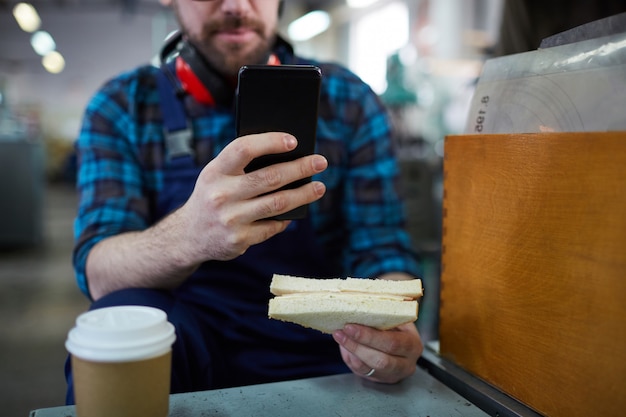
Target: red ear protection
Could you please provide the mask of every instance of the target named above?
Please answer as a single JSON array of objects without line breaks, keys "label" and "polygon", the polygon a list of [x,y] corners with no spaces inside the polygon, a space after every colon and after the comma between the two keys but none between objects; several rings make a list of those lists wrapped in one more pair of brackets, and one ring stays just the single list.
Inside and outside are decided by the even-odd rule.
[{"label": "red ear protection", "polygon": [[[181,92],[189,94],[200,103],[211,106],[220,105],[228,106],[232,105],[236,86],[220,74],[204,59],[197,49],[183,38],[182,34],[178,33],[167,41],[161,52],[161,63],[166,62],[167,57],[177,50],[178,54],[175,60],[175,70]],[[280,59],[273,53],[268,60],[268,65],[280,65]],[[166,65],[162,65],[170,79],[174,78]]]},{"label": "red ear protection", "polygon": [[180,56],[178,56],[175,61],[175,66],[176,74],[181,84],[183,90],[193,96],[200,103],[213,106],[216,104],[212,94],[204,85],[200,79],[195,74],[188,63]]},{"label": "red ear protection", "polygon": [[[188,55],[186,60],[182,53],[176,59],[175,64],[176,74],[184,91],[189,94],[202,104],[213,106],[217,104],[231,104],[236,86],[226,80],[214,71],[203,59],[194,65],[194,61]],[[280,59],[273,53],[269,58],[267,64],[270,65],[280,65]],[[199,69],[198,65],[203,65]]]}]

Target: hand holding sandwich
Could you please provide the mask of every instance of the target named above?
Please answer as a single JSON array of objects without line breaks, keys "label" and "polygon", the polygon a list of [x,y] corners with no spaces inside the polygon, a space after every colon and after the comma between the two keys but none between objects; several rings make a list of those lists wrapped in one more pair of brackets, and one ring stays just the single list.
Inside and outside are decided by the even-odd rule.
[{"label": "hand holding sandwich", "polygon": [[[355,373],[373,381],[384,383],[396,383],[412,375],[416,369],[416,364],[423,351],[423,344],[414,322],[398,325],[395,329],[384,331],[354,324],[347,324],[344,329],[333,332],[333,339],[339,344],[342,357],[347,366]],[[389,274],[382,277],[383,279],[400,280],[406,280],[412,278],[404,274]]]},{"label": "hand holding sandwich", "polygon": [[343,329],[333,332],[333,338],[340,346],[342,358],[348,367],[356,374],[377,382],[386,383],[396,383],[409,376],[415,372],[417,361],[423,350],[423,345],[416,327],[413,323],[407,323],[390,330],[378,330],[370,327],[354,324],[347,324]]},{"label": "hand holding sandwich", "polygon": [[275,297],[269,301],[268,317],[290,322],[331,334],[340,347],[342,359],[355,374],[377,382],[386,383],[396,383],[414,373],[417,361],[423,350],[423,345],[415,324],[418,312],[418,300],[423,294],[421,281],[402,273],[386,274],[378,279],[312,279],[274,274],[270,290]]}]

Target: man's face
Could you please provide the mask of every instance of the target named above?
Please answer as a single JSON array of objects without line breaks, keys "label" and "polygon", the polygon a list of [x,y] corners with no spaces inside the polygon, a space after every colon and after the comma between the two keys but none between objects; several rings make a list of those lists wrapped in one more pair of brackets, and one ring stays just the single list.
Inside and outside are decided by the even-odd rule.
[{"label": "man's face", "polygon": [[171,1],[174,11],[182,31],[193,45],[200,50],[209,63],[225,75],[234,77],[242,65],[264,63],[274,42],[277,29],[279,0],[166,0],[166,3]]}]

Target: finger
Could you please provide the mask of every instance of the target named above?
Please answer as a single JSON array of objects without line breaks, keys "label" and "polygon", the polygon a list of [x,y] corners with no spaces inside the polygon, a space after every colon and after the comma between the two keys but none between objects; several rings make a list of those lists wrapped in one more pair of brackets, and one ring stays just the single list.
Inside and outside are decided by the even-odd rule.
[{"label": "finger", "polygon": [[325,185],[317,180],[297,188],[279,191],[254,198],[240,201],[237,205],[232,205],[229,210],[223,212],[220,217],[221,225],[250,225],[257,226],[248,231],[243,238],[253,244],[262,242],[277,233],[283,230],[275,224],[274,220],[263,223],[258,221],[273,217],[317,200],[323,196],[326,190]]},{"label": "finger", "polygon": [[249,240],[250,246],[260,243],[285,230],[292,221],[286,220],[269,220],[267,221],[262,221],[254,222],[250,225],[249,232]]},{"label": "finger", "polygon": [[341,346],[340,351],[343,359],[352,372],[361,377],[369,380],[381,383],[395,383],[402,379],[407,375],[401,371],[389,368],[377,368],[376,365],[371,366]]},{"label": "finger", "polygon": [[[324,195],[326,188],[324,184],[318,181],[314,181],[295,189],[278,191],[255,198],[242,201],[241,203],[232,207],[228,212],[224,214],[222,222],[225,224],[253,224],[265,219],[271,218],[317,200]],[[261,242],[275,234],[273,226],[268,232],[270,235],[265,233],[259,234],[258,239],[253,239],[251,235],[249,239],[255,243]],[[263,231],[263,224],[259,224],[255,231]],[[276,223],[273,219],[271,222]]]},{"label": "finger", "polygon": [[296,148],[297,144],[297,139],[293,136],[289,134],[281,132],[268,132],[268,133],[248,135],[237,138],[227,145],[214,160],[214,164],[222,173],[234,175],[242,173],[247,165],[254,159],[264,155],[282,153],[290,151]]},{"label": "finger", "polygon": [[353,324],[346,325],[343,330],[348,338],[354,340],[357,344],[371,347],[373,349],[396,356],[408,357],[413,355],[416,347],[414,338],[419,337],[416,328],[411,322],[406,325],[402,325],[396,328],[384,331],[379,330],[364,326]]},{"label": "finger", "polygon": [[340,346],[340,350],[344,361],[351,370],[356,374],[366,379],[382,383],[395,383],[412,374],[416,368],[416,362],[410,363],[404,359],[388,355],[388,354],[367,348],[360,350],[358,354],[351,352],[345,346]]},{"label": "finger", "polygon": [[402,355],[404,349],[399,343],[398,339],[390,336],[386,333],[396,331],[392,330],[383,331],[364,326],[353,324],[347,324],[342,330],[347,338],[347,342],[352,342],[357,349],[360,346],[366,346],[372,349],[383,352],[398,355]]},{"label": "finger", "polygon": [[294,189],[284,190],[264,195],[254,200],[254,207],[248,212],[254,215],[254,220],[259,220],[268,218],[285,213],[294,209],[313,202],[319,199],[325,194],[326,188],[324,184],[318,181],[314,181]]},{"label": "finger", "polygon": [[373,367],[364,362],[354,354],[350,352],[342,346],[340,346],[340,350],[344,361],[349,368],[356,374],[364,376],[371,372],[372,369],[374,369]]},{"label": "finger", "polygon": [[243,198],[251,198],[271,192],[281,188],[296,181],[311,177],[316,174],[326,169],[328,165],[327,159],[320,155],[310,155],[293,161],[274,164],[248,173],[242,178],[245,184],[241,189],[251,193]]},{"label": "finger", "polygon": [[383,352],[372,347],[358,342],[347,334],[345,327],[344,329],[333,333],[333,338],[344,348],[362,362],[362,364],[358,364],[353,357],[352,362],[355,366],[355,370],[357,373],[366,374],[370,369],[374,368],[380,370],[389,368],[394,365],[391,363],[394,358],[386,352]]}]

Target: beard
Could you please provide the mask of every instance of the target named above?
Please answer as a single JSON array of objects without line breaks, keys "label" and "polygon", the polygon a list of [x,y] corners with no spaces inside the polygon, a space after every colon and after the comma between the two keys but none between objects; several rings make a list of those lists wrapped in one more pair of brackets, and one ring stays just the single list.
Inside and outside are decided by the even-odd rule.
[{"label": "beard", "polygon": [[[236,77],[240,68],[244,65],[265,64],[269,56],[276,37],[274,31],[268,38],[263,22],[257,20],[235,16],[227,16],[223,19],[206,22],[198,36],[191,35],[183,26],[183,31],[187,33],[188,39],[201,53],[206,61],[227,78]],[[254,42],[242,43],[230,43],[224,42],[218,43],[215,36],[218,32],[243,28],[251,30],[258,35]]]}]

